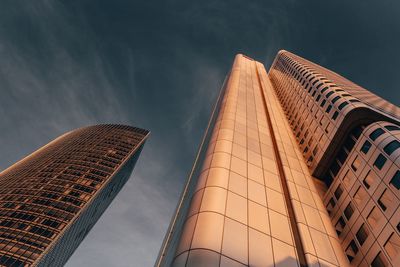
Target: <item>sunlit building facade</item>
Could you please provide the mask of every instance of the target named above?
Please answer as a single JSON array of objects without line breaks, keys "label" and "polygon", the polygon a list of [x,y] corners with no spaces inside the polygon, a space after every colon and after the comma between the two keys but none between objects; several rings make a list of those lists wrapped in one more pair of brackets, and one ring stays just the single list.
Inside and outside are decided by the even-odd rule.
[{"label": "sunlit building facade", "polygon": [[286,51],[279,51],[268,73],[262,64],[243,55],[237,55],[223,86],[198,153],[195,163],[160,251],[156,266],[375,266],[400,266],[400,215],[398,211],[400,195],[400,109],[377,96],[331,71]]},{"label": "sunlit building facade", "polygon": [[131,175],[134,166],[142,149],[149,132],[145,130],[133,127],[120,125],[98,125],[78,129],[65,134],[46,145],[0,173],[0,266],[63,266]]}]

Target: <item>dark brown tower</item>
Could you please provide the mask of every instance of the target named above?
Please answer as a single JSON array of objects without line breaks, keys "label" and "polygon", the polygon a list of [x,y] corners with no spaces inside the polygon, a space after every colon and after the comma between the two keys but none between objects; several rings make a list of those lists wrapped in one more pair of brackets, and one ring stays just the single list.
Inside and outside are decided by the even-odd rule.
[{"label": "dark brown tower", "polygon": [[62,266],[68,259],[128,179],[137,160],[149,132],[138,128],[120,125],[100,125],[82,128],[66,133],[0,173],[0,266]]}]

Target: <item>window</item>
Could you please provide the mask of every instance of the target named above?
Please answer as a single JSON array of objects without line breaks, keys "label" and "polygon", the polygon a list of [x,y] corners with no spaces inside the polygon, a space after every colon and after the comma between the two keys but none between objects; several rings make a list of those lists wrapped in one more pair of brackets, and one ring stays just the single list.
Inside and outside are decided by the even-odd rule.
[{"label": "window", "polygon": [[372,139],[371,140],[375,141],[379,136],[380,136],[385,132],[381,129],[379,128],[375,130],[368,136]]},{"label": "window", "polygon": [[357,230],[356,237],[360,245],[361,246],[362,246],[368,237],[369,233],[368,229],[367,228],[363,223],[358,231]]},{"label": "window", "polygon": [[375,166],[380,170],[381,170],[386,162],[387,159],[381,154],[379,154],[379,155],[376,160],[375,159],[374,166]]},{"label": "window", "polygon": [[358,252],[358,248],[354,240],[352,240],[349,244],[347,248],[346,249],[346,254],[348,258],[349,262],[353,262],[352,261]]},{"label": "window", "polygon": [[350,103],[346,102],[342,102],[344,103],[341,103],[338,107],[339,110],[341,110]]},{"label": "window", "polygon": [[360,162],[357,156],[352,163],[351,166],[351,167],[354,171],[358,171],[357,170],[360,166],[361,163]]},{"label": "window", "polygon": [[45,237],[50,238],[52,237],[54,233],[53,232],[39,227],[33,226],[31,226],[31,229],[29,231],[35,234],[37,234]]},{"label": "window", "polygon": [[334,103],[340,99],[340,96],[337,96],[333,98],[331,102]]},{"label": "window", "polygon": [[392,233],[391,235],[385,244],[384,247],[389,257],[392,261],[396,258],[400,251],[400,238],[398,234]]},{"label": "window", "polygon": [[378,203],[380,207],[381,207],[383,211],[386,211],[388,206],[390,206],[390,203],[394,200],[390,193],[386,188],[385,190],[382,194],[380,198],[378,199]]},{"label": "window", "polygon": [[343,230],[346,225],[345,221],[342,216],[338,219],[338,220],[335,226],[336,231],[338,236],[340,236],[340,234],[341,234]]},{"label": "window", "polygon": [[325,99],[321,102],[320,107],[323,107],[325,105],[326,101]]},{"label": "window", "polygon": [[332,107],[332,105],[329,105],[326,110],[326,113],[329,113],[331,111]]},{"label": "window", "polygon": [[328,98],[335,92],[331,91],[327,93],[326,98]]},{"label": "window", "polygon": [[387,263],[386,257],[385,259],[381,252],[379,252],[377,256],[374,259],[371,264],[371,267],[384,267],[388,266],[388,261]]},{"label": "window", "polygon": [[368,141],[365,141],[361,149],[361,151],[365,154],[367,154],[369,150],[370,149],[372,144],[367,140]]},{"label": "window", "polygon": [[369,213],[367,217],[367,221],[371,227],[371,228],[375,228],[377,226],[380,219],[381,218],[383,217],[378,208],[374,207],[373,208],[370,213]]},{"label": "window", "polygon": [[337,118],[339,114],[338,111],[335,111],[332,117],[333,120],[337,120],[335,119]]},{"label": "window", "polygon": [[327,206],[327,210],[329,214],[330,214],[334,207],[335,207],[336,203],[334,199],[332,198],[331,198],[328,203]]},{"label": "window", "polygon": [[387,125],[389,126],[385,126],[386,129],[390,131],[395,131],[400,130],[400,127],[392,125]]},{"label": "window", "polygon": [[347,220],[351,220],[350,219],[354,212],[354,210],[350,202],[345,209],[344,212],[344,214]]},{"label": "window", "polygon": [[16,259],[12,257],[4,255],[3,255],[1,256],[0,257],[0,264],[6,266],[16,266],[21,267],[19,266],[24,266],[25,264],[24,262]]},{"label": "window", "polygon": [[339,200],[340,196],[342,195],[343,191],[342,187],[341,187],[339,184],[337,188],[334,193],[334,194],[337,200]]},{"label": "window", "polygon": [[400,189],[400,172],[398,169],[392,178],[390,182],[390,184],[394,186],[396,189]]},{"label": "window", "polygon": [[384,147],[384,151],[389,155],[390,155],[396,150],[399,148],[400,148],[400,142],[396,140],[393,140]]},{"label": "window", "polygon": [[43,220],[42,224],[50,227],[57,228],[60,226],[60,223],[49,219],[44,219],[46,220]]},{"label": "window", "polygon": [[373,172],[369,171],[365,178],[364,177],[363,183],[368,190],[370,188],[373,183],[374,185],[375,179]]}]

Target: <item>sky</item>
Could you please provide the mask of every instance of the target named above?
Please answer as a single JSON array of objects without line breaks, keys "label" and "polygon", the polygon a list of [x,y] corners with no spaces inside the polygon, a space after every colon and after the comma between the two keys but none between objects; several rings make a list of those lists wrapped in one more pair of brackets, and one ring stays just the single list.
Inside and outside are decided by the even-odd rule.
[{"label": "sky", "polygon": [[131,178],[66,264],[67,267],[80,266],[153,266],[182,189],[189,172],[219,90],[236,54],[243,53],[265,64],[268,69],[279,49],[288,50],[338,73],[395,104],[400,105],[398,78],[400,67],[400,2],[395,0],[331,1],[270,0],[192,1],[188,0],[138,1],[69,0],[65,1],[35,0],[2,0],[0,4],[0,170],[4,169],[63,133],[82,126],[104,123],[121,123],[149,129],[151,133]]}]

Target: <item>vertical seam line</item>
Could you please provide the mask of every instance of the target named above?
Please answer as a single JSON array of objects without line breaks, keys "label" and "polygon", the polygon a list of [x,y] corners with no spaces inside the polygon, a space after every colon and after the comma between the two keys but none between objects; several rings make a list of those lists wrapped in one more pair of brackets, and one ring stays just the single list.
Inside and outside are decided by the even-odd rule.
[{"label": "vertical seam line", "polygon": [[278,169],[279,175],[288,212],[290,224],[293,232],[293,236],[295,244],[295,248],[299,259],[300,266],[304,267],[308,266],[303,245],[301,240],[300,233],[297,222],[293,206],[290,197],[289,189],[286,176],[284,172],[282,161],[280,156],[278,147],[275,135],[269,110],[267,105],[266,98],[264,91],[263,85],[260,78],[258,66],[256,64],[256,73],[259,85],[261,90],[262,98],[268,123],[268,127],[270,131],[272,142],[274,152]]}]

